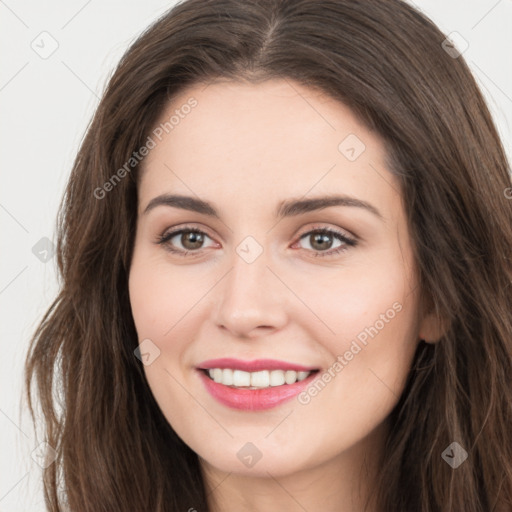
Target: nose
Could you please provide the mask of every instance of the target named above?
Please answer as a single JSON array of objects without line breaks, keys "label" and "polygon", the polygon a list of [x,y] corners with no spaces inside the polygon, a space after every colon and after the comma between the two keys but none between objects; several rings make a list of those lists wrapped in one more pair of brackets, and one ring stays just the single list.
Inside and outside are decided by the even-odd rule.
[{"label": "nose", "polygon": [[235,253],[233,257],[233,265],[231,270],[222,281],[217,291],[217,305],[215,309],[215,323],[220,328],[239,338],[255,338],[262,335],[266,335],[283,328],[287,321],[287,305],[286,288],[268,267],[266,253],[264,252],[254,261],[249,263]]}]

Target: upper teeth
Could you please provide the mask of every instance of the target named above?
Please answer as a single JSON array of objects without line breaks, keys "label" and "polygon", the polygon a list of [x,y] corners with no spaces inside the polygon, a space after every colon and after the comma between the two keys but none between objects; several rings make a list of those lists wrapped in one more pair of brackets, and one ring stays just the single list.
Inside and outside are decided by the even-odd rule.
[{"label": "upper teeth", "polygon": [[308,377],[311,372],[309,371],[279,370],[250,372],[239,370],[214,368],[208,370],[209,376],[216,382],[228,386],[242,387],[265,388],[271,386],[279,386],[285,384],[292,384],[297,381],[301,381]]}]

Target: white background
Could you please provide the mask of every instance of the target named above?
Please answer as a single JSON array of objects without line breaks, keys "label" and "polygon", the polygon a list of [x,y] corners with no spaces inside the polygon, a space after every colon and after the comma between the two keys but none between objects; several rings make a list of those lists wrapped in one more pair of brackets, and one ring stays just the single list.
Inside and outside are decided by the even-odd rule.
[{"label": "white background", "polygon": [[[30,454],[42,440],[34,437],[28,415],[21,404],[23,364],[30,336],[57,292],[56,265],[55,257],[43,264],[32,252],[32,247],[44,237],[55,241],[54,230],[57,210],[77,149],[111,71],[129,45],[143,29],[174,4],[174,1],[152,0],[124,2],[116,0],[58,0],[50,1],[0,0],[0,40],[3,48],[0,84],[2,175],[0,193],[0,255],[0,330],[0,512],[44,511],[40,479],[41,470]],[[510,157],[512,144],[512,0],[416,0],[416,4],[447,34],[453,31],[459,32],[470,45],[463,55],[476,76],[488,103]],[[47,59],[42,58],[30,47],[37,44],[44,30],[59,43],[57,50]]]}]

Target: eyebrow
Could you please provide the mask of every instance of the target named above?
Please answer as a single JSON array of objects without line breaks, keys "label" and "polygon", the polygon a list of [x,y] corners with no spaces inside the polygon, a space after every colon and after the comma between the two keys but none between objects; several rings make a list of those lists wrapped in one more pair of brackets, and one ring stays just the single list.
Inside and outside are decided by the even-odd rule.
[{"label": "eyebrow", "polygon": [[[364,209],[375,215],[381,220],[385,219],[376,207],[365,201],[353,197],[342,195],[331,195],[307,199],[294,199],[283,201],[278,205],[275,213],[276,217],[281,218],[295,216],[322,209],[335,206],[354,207]],[[212,204],[200,199],[189,196],[168,194],[162,194],[152,199],[143,212],[143,216],[158,206],[166,206],[173,207],[195,212],[219,219],[220,215]]]}]

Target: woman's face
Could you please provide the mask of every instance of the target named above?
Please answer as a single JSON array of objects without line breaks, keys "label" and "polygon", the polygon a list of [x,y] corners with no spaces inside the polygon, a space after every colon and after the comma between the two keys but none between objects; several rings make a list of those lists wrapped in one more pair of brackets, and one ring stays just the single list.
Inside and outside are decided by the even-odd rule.
[{"label": "woman's face", "polygon": [[[430,320],[420,317],[416,270],[399,185],[385,165],[385,147],[377,135],[361,125],[348,108],[318,92],[286,80],[273,80],[257,85],[228,82],[195,85],[172,100],[150,137],[140,186],[137,231],[129,279],[130,300],[146,374],[152,392],[168,422],[210,469],[261,476],[278,476],[341,461],[369,446],[401,394],[418,340],[430,337]],[[213,381],[205,368],[212,368]]]}]

